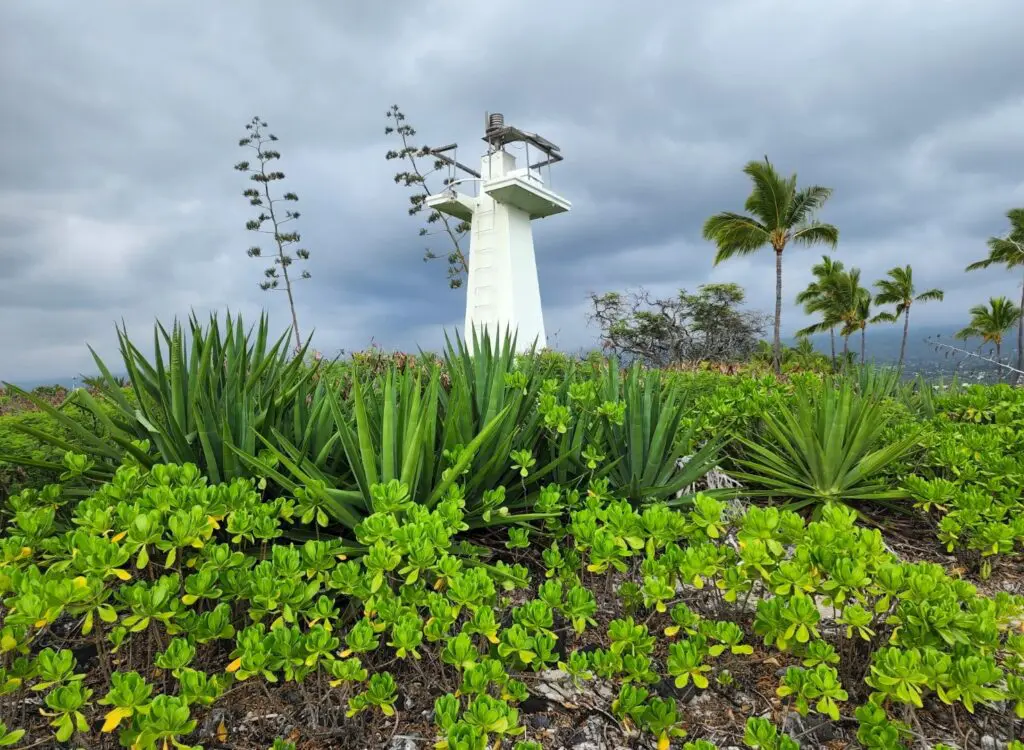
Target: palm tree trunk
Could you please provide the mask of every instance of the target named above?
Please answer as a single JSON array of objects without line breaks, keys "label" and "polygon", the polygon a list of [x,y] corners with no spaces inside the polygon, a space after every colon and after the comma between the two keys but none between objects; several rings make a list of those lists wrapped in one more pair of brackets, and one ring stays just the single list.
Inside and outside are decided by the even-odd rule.
[{"label": "palm tree trunk", "polygon": [[908,335],[910,306],[907,305],[905,312],[903,333],[899,358],[898,367],[902,368],[905,356],[905,351]]},{"label": "palm tree trunk", "polygon": [[834,326],[829,328],[831,348],[831,357],[832,361],[833,369],[835,369],[836,359],[836,350],[835,337]]},{"label": "palm tree trunk", "polygon": [[849,344],[848,340],[849,338],[849,334],[843,335],[843,355],[842,360],[844,369],[848,361]]},{"label": "palm tree trunk", "polygon": [[776,298],[773,343],[773,364],[776,374],[781,374],[781,342],[780,335],[782,300],[782,249],[776,249]]},{"label": "palm tree trunk", "polygon": [[861,361],[860,363],[862,366],[865,362],[866,350],[866,328],[861,328],[861,350],[860,357]]}]

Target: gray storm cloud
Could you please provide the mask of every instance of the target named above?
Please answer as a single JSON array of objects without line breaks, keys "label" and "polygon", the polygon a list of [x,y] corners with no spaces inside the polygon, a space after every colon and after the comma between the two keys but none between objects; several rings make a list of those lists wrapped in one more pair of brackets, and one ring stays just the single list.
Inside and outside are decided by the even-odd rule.
[{"label": "gray storm cloud", "polygon": [[[573,349],[594,343],[585,318],[587,292],[635,286],[668,291],[712,280],[733,280],[746,286],[752,306],[772,308],[771,258],[758,256],[712,268],[713,250],[699,238],[702,221],[714,211],[740,209],[748,188],[741,166],[767,153],[780,170],[836,190],[822,217],[841,228],[840,257],[873,280],[894,264],[913,263],[919,285],[945,287],[947,302],[921,308],[918,322],[959,324],[970,305],[1014,288],[997,270],[964,276],[963,266],[984,254],[984,238],[1004,230],[1004,211],[1024,203],[1024,46],[1019,43],[1024,7],[1018,0],[982,0],[972,3],[895,0],[724,0],[711,4],[597,0],[556,3],[521,2],[513,15],[489,3],[437,1],[406,6],[379,3],[143,2],[70,3],[16,0],[0,4],[0,79],[5,105],[0,124],[0,379],[39,379],[92,371],[86,342],[115,357],[114,321],[146,336],[154,319],[229,308],[251,315],[266,306],[282,329],[288,322],[283,297],[258,290],[262,265],[246,257],[244,179],[231,169],[245,122],[259,113],[281,139],[286,186],[300,195],[300,224],[313,278],[298,289],[300,319],[326,353],[378,343],[388,348],[437,347],[444,328],[461,320],[463,294],[447,290],[441,263],[423,264],[418,221],[405,215],[406,194],[392,183],[384,111],[397,101],[427,143],[459,141],[461,160],[476,161],[485,109],[558,142],[567,157],[553,177],[575,210],[535,227],[547,323],[560,347]],[[790,300],[806,282],[817,251],[786,252],[786,329],[806,323]]]}]

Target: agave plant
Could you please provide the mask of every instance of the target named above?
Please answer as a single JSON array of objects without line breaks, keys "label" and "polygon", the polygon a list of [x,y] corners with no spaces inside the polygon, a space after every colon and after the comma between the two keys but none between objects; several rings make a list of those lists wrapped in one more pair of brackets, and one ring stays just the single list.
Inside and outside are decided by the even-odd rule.
[{"label": "agave plant", "polygon": [[777,407],[763,416],[763,435],[756,441],[738,435],[737,439],[746,452],[734,461],[743,469],[730,475],[748,485],[743,491],[746,496],[784,498],[789,506],[795,509],[828,501],[853,502],[865,500],[895,501],[905,496],[904,491],[890,488],[883,471],[911,451],[919,432],[913,431],[888,443],[888,403],[874,395],[860,393],[851,379],[838,379],[833,383],[818,388],[806,383],[798,384],[788,404],[780,398]]},{"label": "agave plant", "polygon": [[[630,368],[623,379],[617,363],[612,360],[605,372],[601,392],[604,399],[603,417],[596,425],[592,440],[612,462],[606,473],[612,489],[635,503],[672,498],[702,477],[715,466],[724,439],[711,439],[694,451],[694,427],[681,425],[688,404],[675,380],[666,382],[660,372],[646,372],[636,363]],[[673,498],[673,503],[686,502],[689,498]]]},{"label": "agave plant", "polygon": [[[532,359],[516,360],[514,337],[493,341],[486,335],[475,338],[472,356],[463,341],[448,342],[445,361],[402,371],[394,365],[366,376],[360,364],[353,366],[351,392],[345,401],[338,394],[327,399],[342,460],[331,462],[329,451],[315,457],[275,431],[272,440],[264,438],[265,451],[237,450],[239,457],[257,473],[270,478],[287,490],[317,493],[320,505],[333,520],[351,529],[372,511],[374,486],[395,481],[412,501],[432,507],[457,483],[467,502],[464,521],[472,527],[494,522],[525,521],[539,516],[518,512],[528,508],[530,488],[572,456],[558,456],[523,477],[513,469],[512,451],[542,454],[542,422],[537,404],[543,371],[532,369]],[[503,512],[491,515],[495,488],[509,489],[500,499]]]},{"label": "agave plant", "polygon": [[[246,330],[241,317],[228,315],[223,330],[214,314],[205,329],[193,314],[189,319],[189,336],[176,320],[169,331],[159,322],[155,325],[152,361],[132,342],[125,328],[117,329],[121,356],[130,386],[128,391],[95,352],[90,349],[101,376],[96,382],[98,398],[85,389],[76,390],[70,398],[93,415],[103,432],[99,436],[40,398],[9,385],[67,429],[77,443],[73,446],[60,437],[25,427],[19,428],[41,441],[61,449],[87,453],[95,461],[85,476],[97,480],[108,479],[127,456],[148,467],[156,463],[194,463],[216,484],[250,472],[233,449],[253,452],[258,444],[257,436],[270,437],[275,429],[315,455],[332,439],[331,418],[325,407],[324,389],[316,384],[318,365],[303,362],[308,344],[292,356],[288,346],[289,330],[272,342],[266,314],[255,328]],[[5,461],[60,471],[62,467],[21,457],[3,457]]]},{"label": "agave plant", "polygon": [[[854,382],[857,393],[862,397],[877,400],[881,400],[892,397],[899,391],[901,377],[901,370],[896,367],[882,367],[866,364],[852,365],[848,370],[847,375]],[[843,378],[839,377],[835,382],[842,383]]]}]

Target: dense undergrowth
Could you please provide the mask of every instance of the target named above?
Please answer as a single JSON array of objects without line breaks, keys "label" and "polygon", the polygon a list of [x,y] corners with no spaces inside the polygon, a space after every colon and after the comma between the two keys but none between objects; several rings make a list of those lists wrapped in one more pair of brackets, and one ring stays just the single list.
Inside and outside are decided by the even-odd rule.
[{"label": "dense undergrowth", "polygon": [[0,418],[0,454],[28,486],[5,501],[0,556],[0,747],[409,747],[473,750],[569,747],[596,719],[615,746],[678,748],[979,747],[982,741],[1010,743],[1024,731],[1024,600],[1019,589],[1024,477],[1024,393],[1006,386],[936,389],[882,371],[774,376],[622,370],[613,362],[515,355],[512,343],[476,342],[474,357],[456,340],[441,357],[365,357],[332,363],[290,354],[268,337],[265,319],[252,333],[230,319],[226,327],[157,330],[165,352],[151,362],[121,334],[128,386],[111,377],[95,391],[76,391],[65,404],[11,390],[35,409]]}]

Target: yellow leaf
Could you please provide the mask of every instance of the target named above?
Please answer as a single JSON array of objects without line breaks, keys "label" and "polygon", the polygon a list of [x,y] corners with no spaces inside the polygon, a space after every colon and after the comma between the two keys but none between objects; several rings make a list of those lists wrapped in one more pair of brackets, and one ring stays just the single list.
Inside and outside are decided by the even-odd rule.
[{"label": "yellow leaf", "polygon": [[233,661],[227,666],[226,671],[230,673],[234,673],[240,668],[242,659],[239,657]]},{"label": "yellow leaf", "polygon": [[127,531],[123,531],[112,537],[112,542],[119,542],[127,535]]},{"label": "yellow leaf", "polygon": [[219,742],[223,743],[227,741],[228,733],[225,725],[223,720],[221,720],[218,725],[216,729],[216,736]]},{"label": "yellow leaf", "polygon": [[126,571],[120,568],[116,568],[111,570],[121,581],[127,581],[131,579],[131,575]]},{"label": "yellow leaf", "polygon": [[113,732],[124,718],[131,716],[133,712],[131,708],[117,707],[106,713],[104,723],[100,732],[106,733]]},{"label": "yellow leaf", "polygon": [[663,732],[659,737],[657,746],[657,750],[670,750],[670,740],[667,734]]},{"label": "yellow leaf", "polygon": [[80,588],[87,587],[88,582],[85,576],[78,576],[73,579],[73,583],[76,588]]}]

